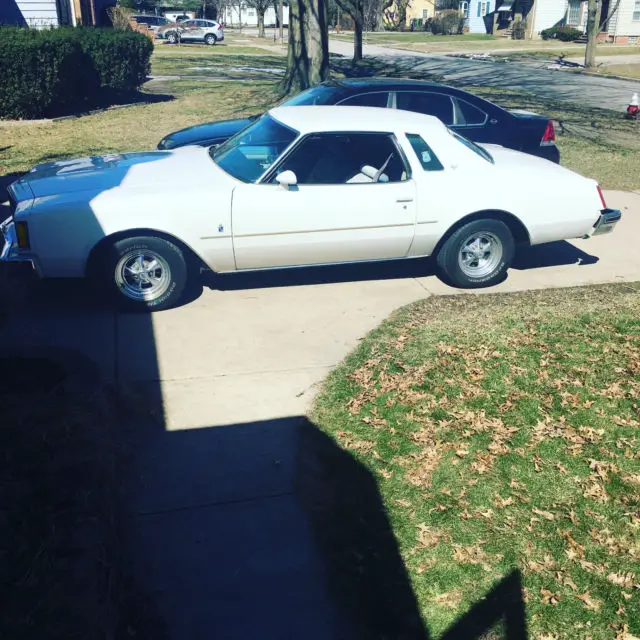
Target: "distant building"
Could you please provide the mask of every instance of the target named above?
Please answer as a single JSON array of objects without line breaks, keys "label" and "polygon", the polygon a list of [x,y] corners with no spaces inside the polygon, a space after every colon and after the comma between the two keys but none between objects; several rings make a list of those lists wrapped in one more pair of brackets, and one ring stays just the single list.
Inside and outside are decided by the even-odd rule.
[{"label": "distant building", "polygon": [[[218,17],[224,26],[231,27],[243,26],[252,27],[257,27],[258,21],[257,10],[243,3],[232,4],[226,5]],[[273,6],[269,6],[265,12],[264,23],[266,27],[275,27],[277,23],[277,18],[276,11]],[[283,16],[283,24],[288,27],[289,19],[289,6],[282,6]]]}]

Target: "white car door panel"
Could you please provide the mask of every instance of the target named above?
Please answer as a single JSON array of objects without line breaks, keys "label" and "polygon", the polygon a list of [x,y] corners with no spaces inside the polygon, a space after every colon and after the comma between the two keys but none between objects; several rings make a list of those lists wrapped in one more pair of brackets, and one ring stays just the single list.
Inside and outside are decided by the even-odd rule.
[{"label": "white car door panel", "polygon": [[321,185],[300,185],[291,189],[272,184],[247,184],[239,186],[234,191],[232,213],[233,234],[236,265],[237,269],[248,269],[382,259],[401,258],[408,254],[414,235],[416,211],[416,187],[412,180],[393,183]]}]

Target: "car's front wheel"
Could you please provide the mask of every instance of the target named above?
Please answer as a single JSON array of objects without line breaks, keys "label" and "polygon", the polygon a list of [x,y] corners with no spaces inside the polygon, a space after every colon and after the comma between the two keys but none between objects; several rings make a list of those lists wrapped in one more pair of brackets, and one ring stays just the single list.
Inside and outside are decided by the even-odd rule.
[{"label": "car's front wheel", "polygon": [[455,230],[445,241],[436,257],[437,266],[444,280],[459,288],[477,288],[490,286],[502,281],[513,260],[515,249],[514,238],[508,226],[500,220],[487,218],[472,221]]},{"label": "car's front wheel", "polygon": [[125,238],[114,242],[98,255],[98,272],[111,294],[121,306],[134,310],[146,310],[155,311],[170,308],[179,303],[187,284],[188,274],[188,264],[182,249],[175,244],[163,238],[147,236]]},{"label": "car's front wheel", "polygon": [[169,44],[177,44],[179,39],[177,33],[173,32],[169,32],[166,37]]},{"label": "car's front wheel", "polygon": [[216,44],[217,42],[217,37],[213,34],[207,34],[204,39],[205,44],[212,46]]}]

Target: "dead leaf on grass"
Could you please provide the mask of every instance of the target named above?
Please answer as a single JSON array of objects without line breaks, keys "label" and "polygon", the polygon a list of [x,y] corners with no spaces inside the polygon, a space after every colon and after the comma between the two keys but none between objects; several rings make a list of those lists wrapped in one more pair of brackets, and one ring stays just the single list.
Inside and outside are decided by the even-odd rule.
[{"label": "dead leaf on grass", "polygon": [[551,512],[538,509],[536,507],[532,507],[532,512],[550,521],[555,519],[555,516]]},{"label": "dead leaf on grass", "polygon": [[465,547],[458,545],[454,545],[454,550],[453,557],[455,561],[467,564],[480,564],[484,562],[486,558],[486,552],[478,545],[473,545]]},{"label": "dead leaf on grass", "polygon": [[601,606],[601,602],[590,595],[588,591],[583,594],[575,596],[582,601],[587,609],[593,610],[595,611],[599,610]]},{"label": "dead leaf on grass", "polygon": [[454,609],[458,607],[462,599],[462,590],[455,590],[450,592],[440,594],[436,596],[432,599],[436,604],[443,605]]},{"label": "dead leaf on grass", "polygon": [[444,535],[439,531],[423,523],[418,525],[418,530],[416,536],[418,543],[418,549],[430,548],[436,546],[444,539]]},{"label": "dead leaf on grass", "polygon": [[560,594],[556,594],[551,591],[547,589],[542,588],[540,589],[541,597],[541,603],[549,605],[557,605],[561,598]]},{"label": "dead leaf on grass", "polygon": [[631,572],[621,573],[616,573],[612,572],[607,575],[607,580],[613,584],[619,586],[626,588],[629,588],[633,586],[635,579],[635,574]]}]

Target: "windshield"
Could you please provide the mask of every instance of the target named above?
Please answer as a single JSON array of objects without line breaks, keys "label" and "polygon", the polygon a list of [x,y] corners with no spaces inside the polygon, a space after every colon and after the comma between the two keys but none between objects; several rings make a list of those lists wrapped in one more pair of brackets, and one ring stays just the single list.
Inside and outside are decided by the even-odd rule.
[{"label": "windshield", "polygon": [[244,182],[256,182],[264,172],[268,170],[282,153],[297,137],[299,133],[283,125],[267,114],[249,125],[218,147],[210,149],[210,154],[215,163],[230,175]]},{"label": "windshield", "polygon": [[449,133],[456,139],[469,149],[484,159],[484,160],[494,164],[494,160],[490,153],[480,146],[448,128]]},{"label": "windshield", "polygon": [[328,85],[318,85],[302,92],[282,103],[281,106],[299,106],[322,105],[334,105],[340,92],[337,87]]}]

